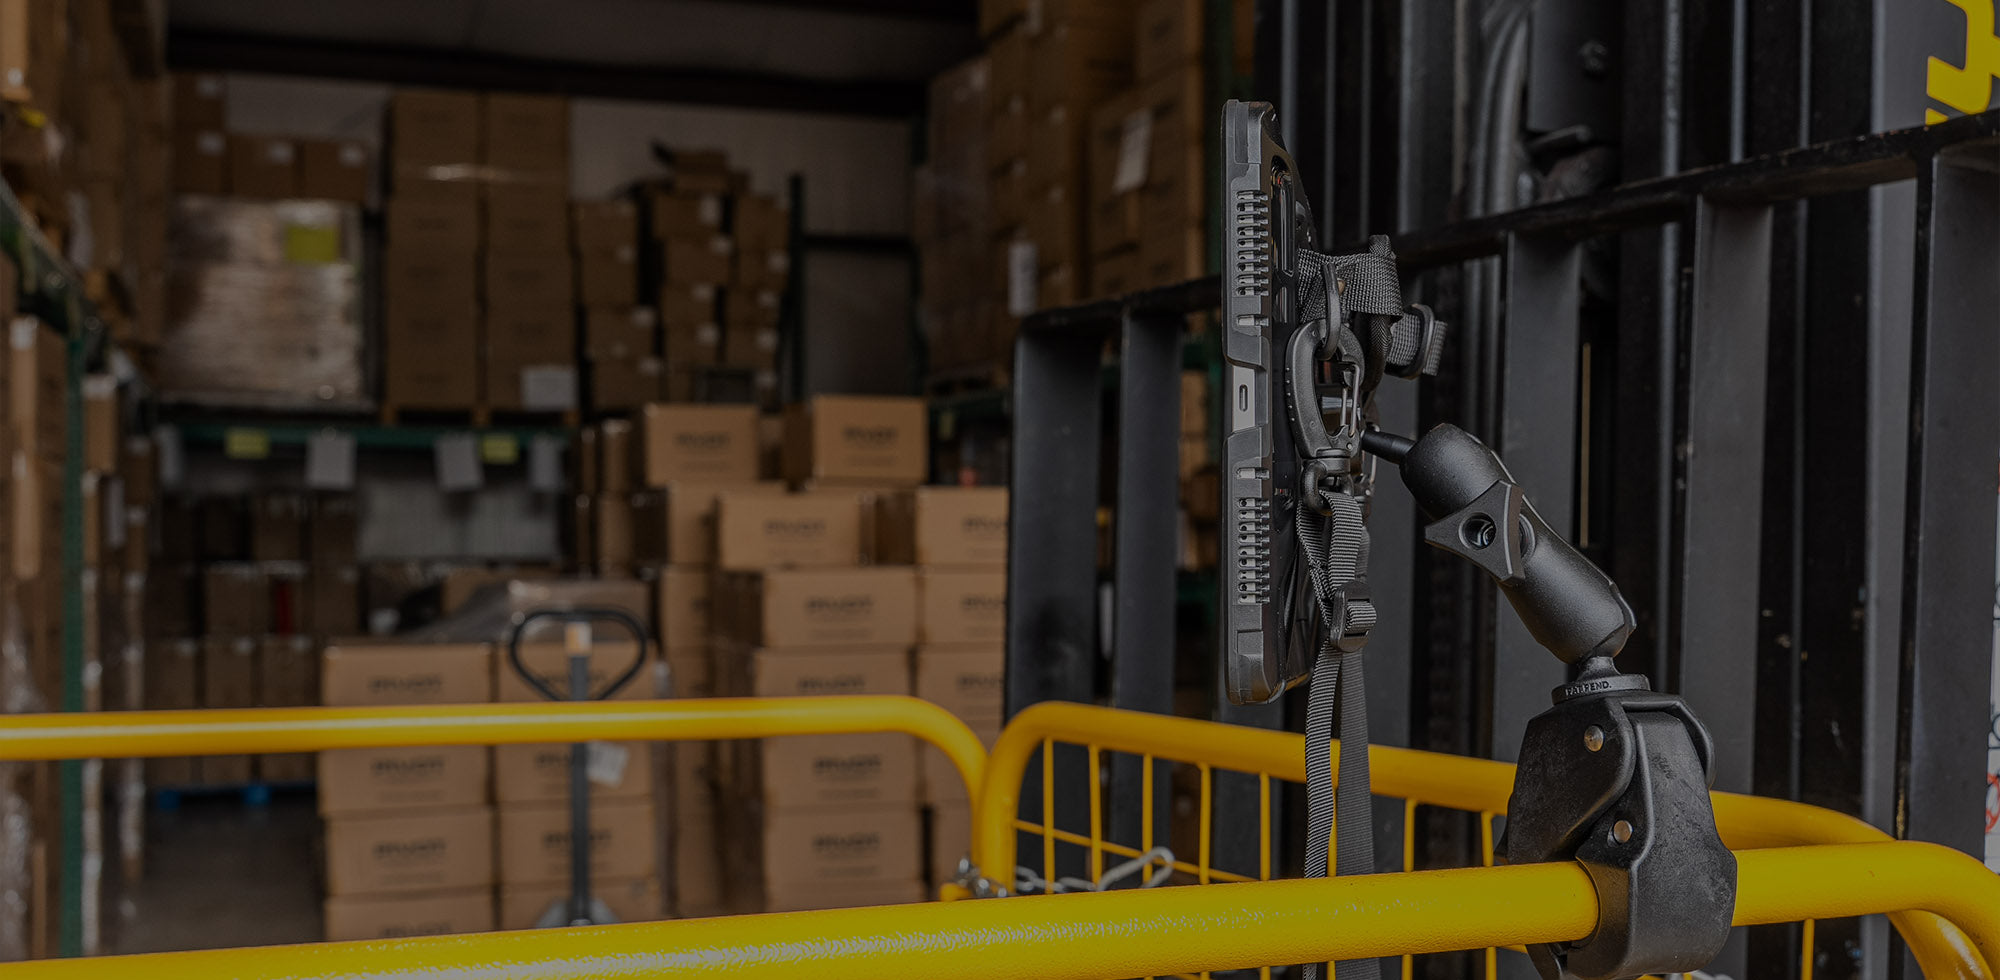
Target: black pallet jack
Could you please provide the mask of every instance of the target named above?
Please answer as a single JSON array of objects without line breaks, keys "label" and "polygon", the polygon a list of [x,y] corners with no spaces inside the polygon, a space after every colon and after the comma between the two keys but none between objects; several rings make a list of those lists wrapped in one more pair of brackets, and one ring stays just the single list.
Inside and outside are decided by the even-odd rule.
[{"label": "black pallet jack", "polygon": [[[605,700],[631,683],[642,670],[648,657],[645,627],[625,611],[613,608],[579,608],[564,610],[545,609],[528,612],[516,619],[508,639],[508,663],[522,680],[548,700],[578,702]],[[606,905],[591,894],[590,773],[591,747],[586,741],[571,745],[569,793],[570,825],[570,894],[554,901],[536,922],[536,928],[614,924],[618,921]],[[529,669],[521,658],[521,645],[532,624],[550,620],[560,622],[567,661],[567,693],[560,692],[541,676]],[[596,623],[613,623],[632,636],[636,645],[632,661],[600,688],[592,689],[591,667]]]}]

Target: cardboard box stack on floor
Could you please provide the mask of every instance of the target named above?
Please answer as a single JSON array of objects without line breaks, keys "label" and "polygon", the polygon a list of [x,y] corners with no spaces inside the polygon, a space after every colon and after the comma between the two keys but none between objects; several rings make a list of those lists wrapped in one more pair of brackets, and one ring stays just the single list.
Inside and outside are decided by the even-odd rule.
[{"label": "cardboard box stack on floor", "polygon": [[[917,582],[911,567],[863,567],[873,543],[874,496],[921,480],[926,462],[925,414],[920,400],[822,396],[798,407],[786,424],[785,471],[798,489],[790,493],[726,492],[715,507],[716,577],[712,586],[713,654],[719,691],[734,696],[797,696],[911,693],[907,656],[917,637]],[[923,895],[916,745],[906,735],[864,734],[725,743],[718,754],[723,842],[731,910],[783,910],[915,901]]]},{"label": "cardboard box stack on floor", "polygon": [[462,93],[407,89],[392,94],[389,112],[389,158],[391,182],[384,261],[384,406],[393,411],[434,410],[570,411],[576,408],[574,260],[570,249],[569,104],[560,97]]},{"label": "cardboard box stack on floor", "polygon": [[[351,636],[361,629],[356,500],[351,494],[280,491],[240,496],[172,497],[168,518],[161,520],[147,578],[145,627],[150,655],[145,665],[146,706],[156,708],[231,708],[296,706],[319,703],[317,653],[324,638]],[[298,754],[151,759],[146,763],[147,781],[154,789],[308,783],[315,777],[311,758]]]},{"label": "cardboard box stack on floor", "polygon": [[[876,561],[916,566],[919,603],[918,644],[911,659],[914,695],[944,707],[965,722],[989,749],[1002,728],[1008,532],[1008,490],[1000,487],[923,486],[878,497],[876,515]],[[969,847],[970,823],[968,786],[943,754],[927,746],[922,750],[921,787],[929,818],[928,873],[933,888],[951,879]]]},{"label": "cardboard box stack on floor", "polygon": [[[494,926],[495,842],[494,812],[488,796],[490,750],[483,746],[427,746],[407,748],[337,750],[318,755],[319,805],[325,821],[325,931],[329,940],[366,939],[491,930]],[[323,703],[338,706],[481,703],[493,700],[495,659],[491,644],[413,644],[344,642],[327,645],[319,662]]]}]

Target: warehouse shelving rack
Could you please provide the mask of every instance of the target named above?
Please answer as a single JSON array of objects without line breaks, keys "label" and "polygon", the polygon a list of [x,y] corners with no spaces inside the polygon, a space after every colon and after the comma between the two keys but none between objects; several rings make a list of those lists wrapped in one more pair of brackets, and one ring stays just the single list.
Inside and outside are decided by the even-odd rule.
[{"label": "warehouse shelving rack", "polygon": [[[62,335],[68,352],[64,409],[65,455],[63,466],[61,535],[61,688],[52,707],[63,712],[82,712],[85,706],[85,652],[83,648],[83,441],[81,378],[90,365],[103,362],[107,327],[85,295],[83,280],[39,231],[10,187],[0,180],[0,250],[18,271],[19,307]],[[84,806],[83,762],[60,762],[60,951],[69,957],[82,954],[84,935],[85,867],[81,835]]]}]

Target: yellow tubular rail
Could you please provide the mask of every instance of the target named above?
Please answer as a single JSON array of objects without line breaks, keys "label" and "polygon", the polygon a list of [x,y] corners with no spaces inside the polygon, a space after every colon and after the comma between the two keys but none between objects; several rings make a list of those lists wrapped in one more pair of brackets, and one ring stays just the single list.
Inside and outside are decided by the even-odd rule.
[{"label": "yellow tubular rail", "polygon": [[[1064,702],[1047,702],[1024,709],[1006,727],[992,749],[972,831],[972,860],[990,879],[1009,884],[1016,861],[1016,820],[1022,783],[1030,759],[1048,741],[1269,776],[1298,783],[1305,779],[1302,735]],[[1404,798],[1410,807],[1428,805],[1479,813],[1506,814],[1516,769],[1509,763],[1383,746],[1370,746],[1371,788],[1375,795]],[[1875,844],[1894,841],[1888,834],[1858,819],[1807,804],[1720,792],[1712,794],[1720,835],[1732,850],[1832,844]],[[1990,950],[1982,957],[1959,928],[1917,903],[1870,910],[1887,912],[1928,978],[1996,979],[1999,961]],[[1340,747],[1334,746],[1336,773]]]},{"label": "yellow tubular rail", "polygon": [[788,698],[712,698],[679,700],[333,708],[329,707],[73,713],[0,716],[0,761],[112,758],[294,752],[425,745],[486,745],[597,740],[681,741],[886,732],[908,733],[935,745],[950,758],[969,789],[981,785],[986,756],[981,742],[961,720],[930,702],[904,696],[829,696]]},{"label": "yellow tubular rail", "polygon": [[[810,975],[837,980],[908,976],[988,980],[1094,980],[1580,939],[1590,931],[1599,911],[1589,877],[1575,864],[1544,864],[1364,876],[1106,892],[505,933],[34,962],[0,968],[3,980],[139,976],[154,980],[210,980],[217,977],[521,978],[726,977],[749,980]],[[1898,842],[1742,851],[1735,923],[1751,925],[1921,908],[1957,921],[1988,958],[2000,958],[2000,880],[1971,858],[1935,844]]]}]

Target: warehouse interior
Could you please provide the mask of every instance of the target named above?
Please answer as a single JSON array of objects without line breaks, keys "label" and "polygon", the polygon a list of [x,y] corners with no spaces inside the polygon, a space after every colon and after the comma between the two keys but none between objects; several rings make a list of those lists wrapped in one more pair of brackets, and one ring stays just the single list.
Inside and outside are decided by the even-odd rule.
[{"label": "warehouse interior", "polygon": [[[44,966],[193,975],[611,974],[593,927],[622,922],[657,972],[1103,976],[1888,978],[1999,973],[2000,749],[2000,501],[2000,98],[1992,0],[350,0],[0,0],[0,317],[7,325],[0,591],[0,980]],[[1360,889],[1313,902],[1329,926],[1250,939],[1273,878]],[[1011,946],[980,947],[975,912],[1021,900]],[[1091,946],[1062,938],[1088,916],[1108,930]]]}]

